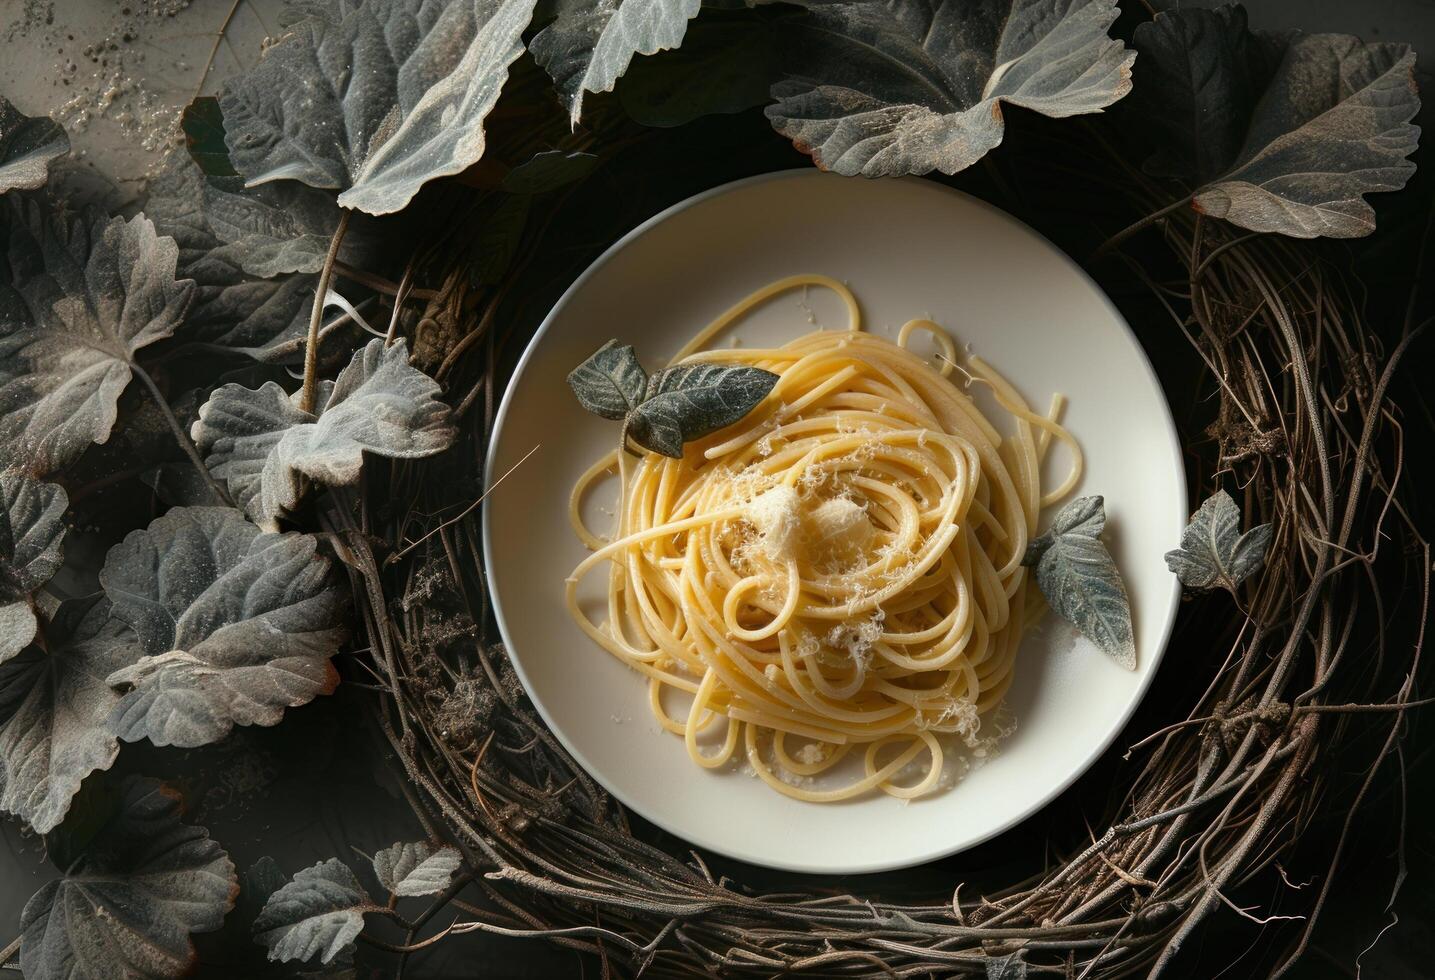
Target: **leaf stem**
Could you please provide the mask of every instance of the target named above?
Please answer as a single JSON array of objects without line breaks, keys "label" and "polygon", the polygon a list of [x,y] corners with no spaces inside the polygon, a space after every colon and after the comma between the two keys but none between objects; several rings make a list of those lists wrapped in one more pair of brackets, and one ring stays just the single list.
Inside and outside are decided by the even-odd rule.
[{"label": "leaf stem", "polygon": [[149,373],[137,364],[132,364],[132,369],[145,385],[169,426],[178,444],[201,475],[209,489],[224,506],[233,507],[234,503],[227,491],[216,481],[201,458],[196,447],[188,434],[184,432],[170,406]]},{"label": "leaf stem", "polygon": [[1193,199],[1192,194],[1182,197],[1134,222],[1109,238],[1092,253],[1091,258],[1093,262],[1102,257],[1128,238],[1171,213],[1189,204]]},{"label": "leaf stem", "polygon": [[9,966],[10,961],[15,957],[19,950],[21,945],[22,937],[18,936],[2,950],[0,950],[0,969],[7,970],[18,970],[18,966]]},{"label": "leaf stem", "polygon": [[329,247],[316,289],[305,346],[304,372],[299,409],[307,413],[313,412],[317,379],[317,362],[319,343],[319,332],[323,314],[325,300],[334,271],[338,253],[345,235],[351,213],[350,209],[343,209]]}]

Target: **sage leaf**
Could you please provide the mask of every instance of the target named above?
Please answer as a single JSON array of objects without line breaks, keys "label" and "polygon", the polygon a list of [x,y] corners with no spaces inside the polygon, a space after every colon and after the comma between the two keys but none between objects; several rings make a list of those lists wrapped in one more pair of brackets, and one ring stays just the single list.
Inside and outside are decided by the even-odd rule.
[{"label": "sage leaf", "polygon": [[523,51],[521,36],[531,17],[536,0],[369,0],[361,4],[333,0],[315,5],[252,68],[228,83],[220,98],[231,159],[248,186],[284,179],[298,180],[313,187],[339,191],[338,205],[378,215],[402,210],[426,181],[463,171],[481,157],[485,148],[483,121],[496,102],[511,65]]},{"label": "sage leaf", "polygon": [[647,398],[629,413],[625,421],[625,432],[636,443],[652,451],[674,458],[681,458],[683,443],[700,438],[741,419],[765,399],[777,382],[778,375],[753,367],[702,363],[668,368],[649,379]]},{"label": "sage leaf", "polygon": [[17,654],[35,637],[37,623],[30,594],[50,580],[63,560],[62,543],[66,529],[63,518],[68,505],[67,495],[60,486],[35,481],[16,471],[0,471],[0,663]]},{"label": "sage leaf", "polygon": [[0,94],[0,194],[17,189],[35,190],[47,182],[50,162],[68,153],[70,148],[69,138],[62,126],[47,117],[27,117]]},{"label": "sage leaf", "polygon": [[536,194],[548,192],[586,177],[598,163],[599,157],[593,153],[551,150],[542,152],[509,171],[502,180],[501,189],[511,194]]},{"label": "sage leaf", "polygon": [[138,350],[174,333],[192,299],[194,283],[175,281],[178,247],[172,239],[158,236],[152,223],[141,215],[128,220],[93,214],[74,217],[51,211],[37,200],[6,195],[12,286],[18,302],[0,305],[0,466],[8,464],[40,477],[72,464],[90,444],[106,441],[115,422],[119,395],[129,382]]},{"label": "sage leaf", "polygon": [[326,485],[351,485],[359,479],[365,451],[392,458],[416,458],[435,454],[450,445],[457,433],[437,382],[409,364],[405,340],[389,345],[377,338],[359,350],[333,383],[320,383],[314,413],[304,412],[298,406],[299,392],[289,395],[277,384],[269,381],[256,390],[229,383],[213,391],[190,432],[212,473],[227,484],[235,499],[253,519],[269,529],[277,526],[277,518],[297,506],[305,491],[304,477]]},{"label": "sage leaf", "polygon": [[110,603],[102,599],[74,617],[74,622],[52,620],[47,631],[48,651],[32,646],[5,664],[0,664],[0,808],[22,820],[39,833],[48,833],[64,820],[76,793],[89,773],[110,768],[118,753],[118,742],[107,723],[119,698],[105,681],[110,674],[134,662],[141,655],[135,635],[125,623],[112,617]]},{"label": "sage leaf", "polygon": [[1104,502],[1100,495],[1077,498],[1063,507],[1055,516],[1049,529],[1030,542],[1023,563],[1036,569],[1036,581],[1051,608],[1120,665],[1134,670],[1136,666],[1134,639],[1129,602],[1124,583],[1101,538],[1105,523]]},{"label": "sage leaf", "polygon": [[292,880],[271,895],[253,926],[254,940],[267,948],[269,959],[275,961],[308,961],[317,956],[320,963],[326,964],[351,947],[362,929],[364,913],[383,910],[371,899],[348,866],[337,859],[329,859],[297,873]]},{"label": "sage leaf", "polygon": [[1203,502],[1182,533],[1180,548],[1167,552],[1165,558],[1167,565],[1187,587],[1203,591],[1221,586],[1234,594],[1237,586],[1262,568],[1273,533],[1273,524],[1263,524],[1240,534],[1240,510],[1226,490],[1219,490]]},{"label": "sage leaf", "polygon": [[1000,0],[977,4],[954,0],[914,3],[898,0],[810,4],[805,17],[794,20],[783,45],[786,78],[773,85],[767,115],[774,127],[823,168],[845,175],[879,176],[958,172],[974,163],[1001,142],[1004,127],[1001,105],[1004,101],[1056,118],[1101,111],[1130,91],[1133,54],[1106,33],[1118,14],[1114,0]]},{"label": "sage leaf", "polygon": [[58,880],[45,885],[29,900],[21,916],[20,966],[29,980],[102,980],[179,977],[193,967],[196,958],[189,934],[218,930],[239,889],[233,863],[205,829],[182,823],[179,797],[155,780],[131,777],[121,787],[116,811],[96,832],[85,850]]},{"label": "sage leaf", "polygon": [[582,406],[588,411],[610,420],[622,420],[647,397],[648,376],[641,365],[632,346],[619,344],[617,340],[610,340],[570,373],[567,380]]},{"label": "sage leaf", "polygon": [[634,63],[617,89],[617,96],[626,113],[642,126],[670,128],[682,125],[707,115],[731,114],[767,103],[777,64],[776,32],[771,24],[747,18],[740,20],[713,20],[709,13],[691,23],[681,47]]},{"label": "sage leaf", "polygon": [[176,507],[110,549],[99,579],[117,617],[134,629],[143,657],[109,675],[107,682],[123,693],[110,718],[111,729],[124,741],[147,739],[159,746],[195,747],[221,740],[236,725],[273,726],[286,710],[333,691],[339,676],[329,660],[346,636],[344,588],[333,577],[329,560],[317,553],[317,540],[310,535],[265,533],[228,507]]},{"label": "sage leaf", "polygon": [[1414,77],[1415,54],[1406,44],[1366,43],[1345,34],[1262,34],[1247,30],[1245,10],[1238,5],[1216,9],[1180,8],[1164,12],[1137,28],[1132,42],[1141,53],[1137,108],[1142,119],[1169,146],[1151,158],[1151,169],[1184,178],[1192,188],[1195,210],[1257,232],[1273,232],[1296,237],[1360,237],[1374,230],[1374,214],[1363,195],[1403,188],[1416,166],[1407,158],[1416,149],[1418,129],[1410,123],[1420,108]]},{"label": "sage leaf", "polygon": [[415,897],[436,894],[448,888],[463,859],[456,848],[427,841],[410,843],[398,843],[375,854],[372,862],[378,881],[390,894],[402,897]]},{"label": "sage leaf", "polygon": [[557,18],[534,37],[528,48],[537,62],[551,75],[575,128],[581,117],[585,93],[611,92],[636,54],[649,55],[681,45],[689,23],[701,10],[701,0],[572,0],[559,6]]}]

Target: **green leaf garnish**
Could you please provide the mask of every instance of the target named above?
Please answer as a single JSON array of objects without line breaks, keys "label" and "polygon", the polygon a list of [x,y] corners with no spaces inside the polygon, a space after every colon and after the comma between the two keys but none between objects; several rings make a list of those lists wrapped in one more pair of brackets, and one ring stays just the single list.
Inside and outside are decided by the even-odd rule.
[{"label": "green leaf garnish", "polygon": [[1263,524],[1240,534],[1240,510],[1226,491],[1220,489],[1203,503],[1182,533],[1181,547],[1165,554],[1166,564],[1187,587],[1204,591],[1220,586],[1233,593],[1238,585],[1261,568],[1273,534],[1273,524]]}]

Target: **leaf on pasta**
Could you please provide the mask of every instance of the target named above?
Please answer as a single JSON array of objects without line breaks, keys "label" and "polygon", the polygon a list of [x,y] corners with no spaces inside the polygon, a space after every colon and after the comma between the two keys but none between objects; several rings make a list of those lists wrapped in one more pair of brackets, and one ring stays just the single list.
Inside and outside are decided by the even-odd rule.
[{"label": "leaf on pasta", "polygon": [[109,675],[108,683],[123,693],[111,716],[111,729],[125,741],[147,739],[157,745],[198,746],[221,740],[236,725],[273,726],[286,710],[333,691],[339,676],[330,661],[346,634],[344,591],[332,574],[329,560],[317,553],[317,540],[310,535],[265,533],[230,508],[184,507],[172,509],[110,550],[100,575],[101,584],[114,606],[114,615],[134,629],[143,657]]},{"label": "leaf on pasta", "polygon": [[231,383],[217,389],[201,409],[191,433],[214,476],[225,481],[238,503],[255,521],[272,528],[280,515],[296,507],[305,492],[304,478],[328,485],[350,485],[359,479],[365,451],[392,458],[416,458],[434,454],[449,446],[457,433],[437,382],[409,364],[404,340],[389,345],[377,338],[357,352],[335,381],[321,384],[314,414],[298,408],[299,394],[290,395],[272,381],[255,390]]},{"label": "leaf on pasta", "polygon": [[626,433],[639,445],[668,457],[681,458],[683,443],[703,437],[743,418],[767,397],[777,382],[779,376],[759,368],[716,364],[694,364],[668,368],[649,379],[647,398],[630,413],[625,422]]},{"label": "leaf on pasta", "polygon": [[251,69],[230,82],[220,97],[230,158],[249,186],[290,178],[317,188],[339,191],[338,204],[377,215],[402,210],[426,181],[463,171],[483,155],[485,144],[483,124],[523,46],[520,38],[531,17],[535,0],[370,0],[361,4],[331,0],[315,5]]},{"label": "leaf on pasta", "polygon": [[1107,33],[1118,12],[1114,0],[1006,0],[977,4],[957,0],[858,2],[812,4],[804,17],[794,20],[783,48],[786,78],[771,88],[776,103],[765,110],[774,127],[823,168],[846,175],[883,176],[940,172],[951,174],[968,167],[1001,142],[1004,127],[1001,104],[1005,102],[1058,118],[1101,111],[1130,91],[1133,55]]},{"label": "leaf on pasta", "polygon": [[21,919],[20,969],[29,980],[97,980],[179,977],[194,967],[195,955],[190,934],[218,930],[238,891],[237,879],[231,859],[203,828],[183,824],[178,796],[155,780],[132,777],[123,784],[111,812],[94,831],[83,851],[70,861],[61,878],[42,887],[25,906]]},{"label": "leaf on pasta", "polygon": [[351,948],[363,927],[363,917],[366,912],[382,910],[369,896],[348,866],[337,859],[329,859],[297,873],[294,878],[271,895],[253,926],[254,940],[268,949],[269,959],[275,961],[307,961],[316,957],[324,965]]},{"label": "leaf on pasta", "polygon": [[1241,511],[1226,491],[1220,489],[1202,504],[1183,531],[1180,548],[1167,552],[1165,558],[1167,565],[1187,587],[1203,591],[1218,587],[1234,592],[1238,585],[1262,568],[1273,533],[1273,524],[1262,524],[1242,534],[1240,530]]},{"label": "leaf on pasta", "polygon": [[17,189],[34,190],[46,184],[50,164],[57,158],[68,153],[70,148],[69,138],[62,126],[47,117],[27,117],[0,94],[0,194]]},{"label": "leaf on pasta", "polygon": [[1089,496],[1072,500],[1057,513],[1049,529],[1030,542],[1023,564],[1035,567],[1038,585],[1051,608],[1124,668],[1136,669],[1135,650],[1129,601],[1124,583],[1101,538],[1105,523],[1103,497]]},{"label": "leaf on pasta", "polygon": [[616,340],[610,340],[570,373],[567,380],[582,406],[588,411],[610,420],[622,420],[646,398],[648,377],[641,365],[632,346],[621,344]]},{"label": "leaf on pasta", "polygon": [[1159,137],[1161,147],[1147,163],[1153,172],[1182,179],[1192,188],[1194,209],[1254,231],[1302,237],[1359,237],[1374,230],[1374,214],[1363,195],[1403,188],[1416,166],[1408,158],[1416,147],[1419,130],[1411,124],[1420,107],[1414,76],[1415,54],[1407,45],[1381,42],[1367,43],[1343,34],[1270,34],[1248,31],[1245,10],[1237,4],[1213,10],[1177,7],[1136,28],[1133,42],[1141,55],[1134,103],[1144,125]]},{"label": "leaf on pasta", "polygon": [[37,625],[31,594],[51,579],[62,563],[63,556],[62,544],[66,529],[64,521],[68,500],[64,490],[57,485],[35,481],[17,471],[0,471],[0,663],[19,653],[35,636]]},{"label": "leaf on pasta", "polygon": [[372,861],[375,873],[381,886],[391,894],[401,897],[414,897],[436,894],[448,888],[454,874],[462,863],[462,857],[456,848],[427,841],[397,843],[375,854]]}]

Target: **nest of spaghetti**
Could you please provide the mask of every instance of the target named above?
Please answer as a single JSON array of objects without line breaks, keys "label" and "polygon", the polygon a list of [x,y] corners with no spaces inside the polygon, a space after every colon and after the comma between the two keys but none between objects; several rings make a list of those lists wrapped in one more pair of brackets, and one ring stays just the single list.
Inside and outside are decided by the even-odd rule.
[{"label": "nest of spaghetti", "polygon": [[[1191,976],[1193,937],[1219,917],[1227,928],[1266,929],[1258,971],[1282,972],[1305,952],[1322,913],[1337,893],[1351,831],[1406,721],[1419,660],[1431,561],[1402,448],[1429,419],[1404,411],[1400,365],[1419,332],[1413,299],[1404,322],[1370,323],[1364,293],[1339,252],[1272,236],[1251,236],[1190,211],[1172,209],[1104,263],[1109,286],[1157,313],[1130,319],[1149,349],[1161,347],[1196,501],[1222,486],[1236,495],[1247,525],[1272,522],[1275,536],[1264,570],[1237,589],[1186,597],[1160,677],[1116,746],[1044,814],[990,844],[925,869],[857,881],[789,880],[699,854],[629,818],[563,750],[527,701],[493,629],[482,572],[480,532],[473,504],[502,368],[525,342],[537,311],[515,310],[502,287],[471,292],[452,267],[472,257],[435,248],[415,260],[415,280],[445,277],[452,344],[440,378],[456,401],[478,406],[464,444],[439,459],[374,468],[354,500],[338,499],[322,516],[343,546],[368,638],[376,716],[425,825],[463,850],[472,875],[461,904],[466,929],[529,937],[586,953],[618,975],[1024,976],[1033,971],[1070,977]],[[1067,186],[1039,170],[1092,156],[1090,171],[1115,168],[1134,216],[1160,210],[1162,190],[1100,143],[1038,154],[1026,186]]]}]

